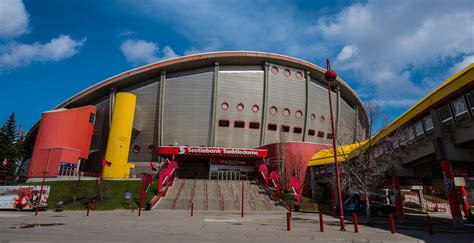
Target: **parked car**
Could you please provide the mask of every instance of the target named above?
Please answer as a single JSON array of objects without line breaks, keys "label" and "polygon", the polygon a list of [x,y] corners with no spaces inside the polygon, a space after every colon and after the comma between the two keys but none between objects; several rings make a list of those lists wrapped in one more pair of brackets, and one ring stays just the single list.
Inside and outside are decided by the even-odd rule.
[{"label": "parked car", "polygon": [[[390,204],[386,204],[386,197],[375,193],[369,196],[370,204],[370,211],[371,215],[377,216],[381,217],[388,214],[396,212],[396,207]],[[361,214],[365,214],[365,201],[358,193],[353,193],[350,198],[345,201],[343,207],[345,214],[350,214],[354,213]],[[339,208],[340,207],[336,206],[336,213],[339,214]]]}]

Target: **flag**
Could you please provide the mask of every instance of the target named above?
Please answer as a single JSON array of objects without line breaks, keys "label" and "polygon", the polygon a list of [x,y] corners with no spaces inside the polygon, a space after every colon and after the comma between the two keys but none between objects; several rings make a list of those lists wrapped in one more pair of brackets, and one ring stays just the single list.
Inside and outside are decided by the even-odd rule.
[{"label": "flag", "polygon": [[111,162],[107,161],[104,159],[102,161],[102,167],[109,166],[112,164]]},{"label": "flag", "polygon": [[2,163],[2,166],[7,166],[7,160],[6,157]]},{"label": "flag", "polygon": [[154,163],[152,162],[150,162],[150,166],[151,170],[156,171],[156,167]]}]

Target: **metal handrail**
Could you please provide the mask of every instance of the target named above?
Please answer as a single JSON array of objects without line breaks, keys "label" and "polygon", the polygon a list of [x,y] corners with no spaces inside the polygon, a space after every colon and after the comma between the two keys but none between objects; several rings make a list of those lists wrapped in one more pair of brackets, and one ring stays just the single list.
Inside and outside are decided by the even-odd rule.
[{"label": "metal handrail", "polygon": [[177,202],[179,199],[182,191],[184,187],[186,182],[186,176],[187,178],[186,174],[185,177],[176,195],[172,205],[172,209],[175,209],[176,207]]}]

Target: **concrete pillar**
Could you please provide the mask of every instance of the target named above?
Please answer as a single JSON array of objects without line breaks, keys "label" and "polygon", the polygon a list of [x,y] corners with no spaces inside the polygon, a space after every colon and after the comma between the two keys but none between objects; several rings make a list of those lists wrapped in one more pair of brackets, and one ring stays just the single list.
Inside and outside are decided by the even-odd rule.
[{"label": "concrete pillar", "polygon": [[463,224],[461,212],[459,205],[459,202],[456,193],[453,174],[451,164],[449,161],[444,160],[442,161],[441,162],[441,167],[443,171],[444,178],[448,196],[452,217],[455,225],[461,225]]},{"label": "concrete pillar", "polygon": [[463,207],[465,215],[465,217],[466,219],[469,214],[469,206],[467,198],[467,192],[466,194],[465,186],[460,186],[460,189],[461,195],[463,199]]},{"label": "concrete pillar", "polygon": [[[260,134],[260,146],[264,145],[265,144],[266,136],[267,122],[268,106],[269,76],[269,63],[265,63],[264,66],[264,76],[263,95],[262,114],[262,118]],[[282,177],[283,179],[283,174]]]},{"label": "concrete pillar", "polygon": [[423,193],[423,189],[418,189],[418,196],[421,208],[421,210],[424,212],[428,210],[426,210],[427,206],[425,204],[424,196]]},{"label": "concrete pillar", "polygon": [[395,201],[397,213],[399,218],[403,218],[404,216],[404,212],[402,198],[400,189],[400,185],[398,176],[394,176],[396,175],[392,176],[392,185],[395,195]]},{"label": "concrete pillar", "polygon": [[212,147],[215,143],[215,139],[216,121],[217,100],[218,85],[219,69],[219,62],[215,62],[214,69],[213,81],[212,90],[212,102],[210,122],[209,137],[208,145]]},{"label": "concrete pillar", "polygon": [[305,71],[305,85],[306,89],[305,96],[305,107],[304,122],[303,137],[302,141],[306,141],[308,133],[309,115],[310,114],[309,109],[309,101],[311,97],[310,96],[310,84],[311,80],[310,79],[310,75],[309,71]]}]

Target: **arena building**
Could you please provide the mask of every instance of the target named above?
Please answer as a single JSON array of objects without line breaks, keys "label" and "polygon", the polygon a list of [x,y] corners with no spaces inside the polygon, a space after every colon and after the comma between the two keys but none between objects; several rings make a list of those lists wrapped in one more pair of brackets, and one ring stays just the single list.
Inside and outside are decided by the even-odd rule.
[{"label": "arena building", "polygon": [[[274,168],[282,166],[291,174],[291,164],[306,165],[314,153],[328,147],[332,142],[327,84],[324,78],[324,69],[306,61],[286,56],[268,53],[239,51],[229,52],[207,53],[170,59],[130,70],[105,80],[78,93],[57,106],[54,110],[43,113],[42,118],[28,133],[26,141],[29,146],[31,156],[27,161],[27,177],[41,177],[45,172],[47,177],[75,175],[78,171],[94,173],[101,172],[103,158],[112,163],[104,169],[104,177],[117,178],[128,178],[144,172],[151,172],[150,162],[162,162],[164,158],[176,157],[180,167],[180,174],[196,175],[201,178],[239,178],[242,174],[252,177],[258,164],[265,162]],[[361,101],[355,93],[343,80],[338,78],[332,85],[332,96],[338,144],[349,144],[366,138],[367,117]]]}]

